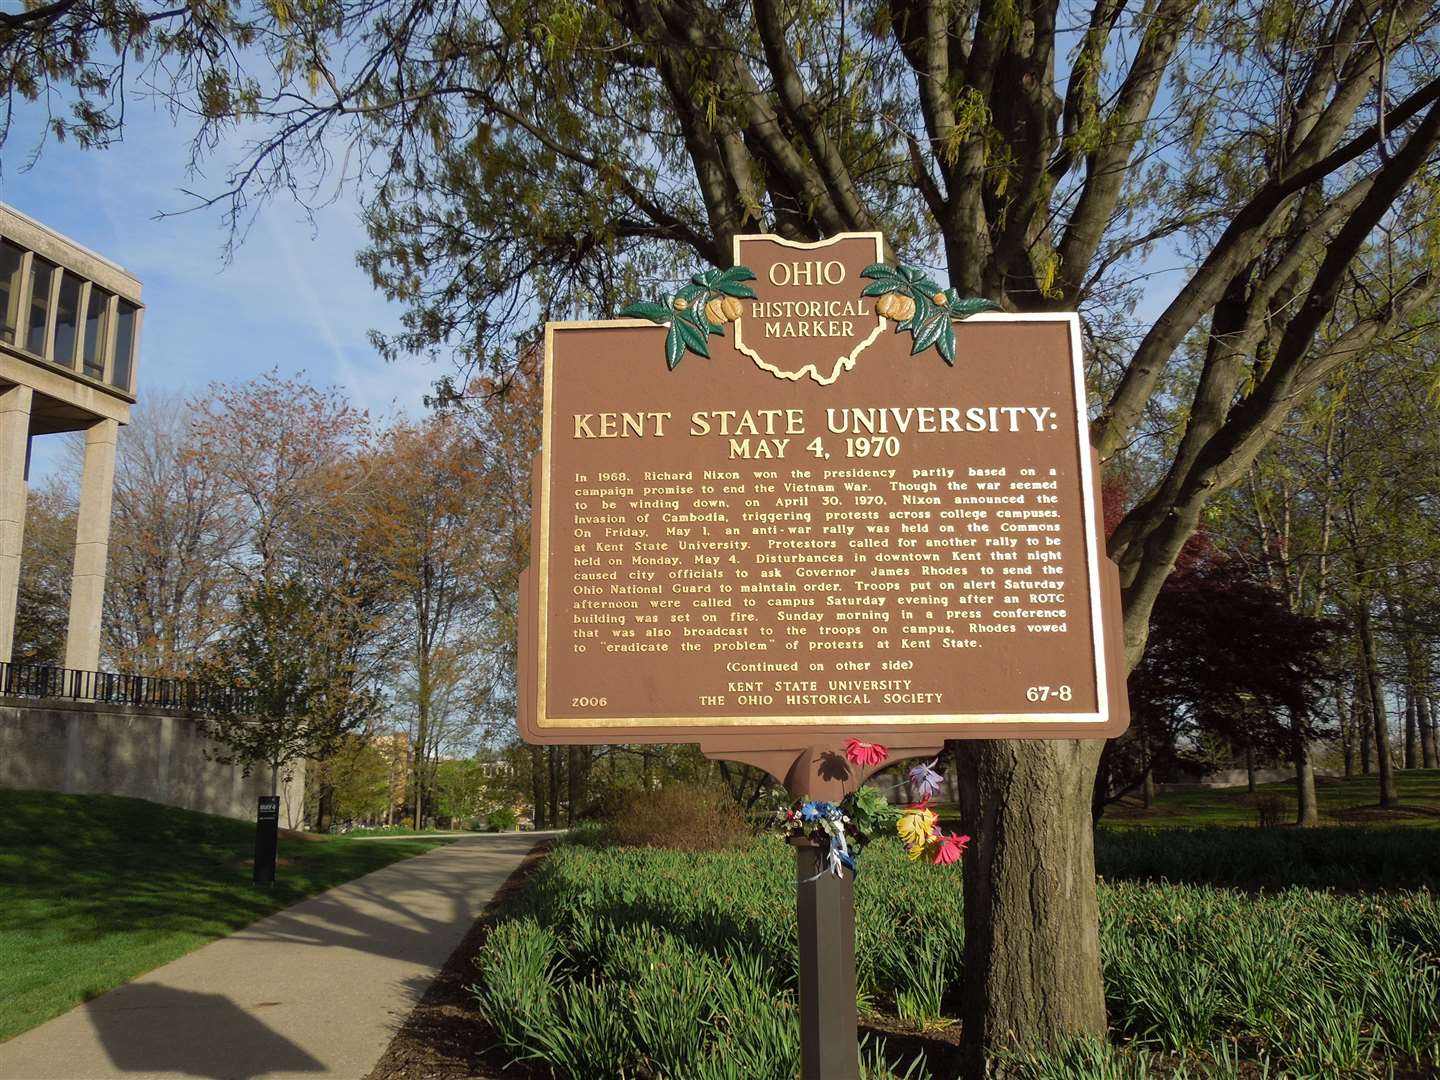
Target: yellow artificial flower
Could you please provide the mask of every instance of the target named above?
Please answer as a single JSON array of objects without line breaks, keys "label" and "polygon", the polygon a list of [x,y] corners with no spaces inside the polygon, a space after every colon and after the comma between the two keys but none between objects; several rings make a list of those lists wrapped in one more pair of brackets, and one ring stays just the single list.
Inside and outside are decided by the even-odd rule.
[{"label": "yellow artificial flower", "polygon": [[934,810],[911,808],[901,813],[896,822],[896,831],[903,844],[909,849],[918,849],[922,850],[933,834],[938,824],[938,816]]}]

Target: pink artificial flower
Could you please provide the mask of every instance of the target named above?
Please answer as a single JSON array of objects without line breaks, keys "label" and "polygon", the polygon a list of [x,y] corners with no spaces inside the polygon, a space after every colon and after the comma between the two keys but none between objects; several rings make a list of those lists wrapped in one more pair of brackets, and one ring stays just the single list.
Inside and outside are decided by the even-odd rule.
[{"label": "pink artificial flower", "polygon": [[888,758],[888,750],[880,744],[865,742],[851,737],[846,744],[846,758],[852,764],[864,766],[882,764]]},{"label": "pink artificial flower", "polygon": [[960,859],[967,847],[970,840],[969,835],[959,835],[952,833],[948,835],[938,833],[933,841],[936,845],[932,859],[932,863],[936,865],[948,865],[956,862]]}]

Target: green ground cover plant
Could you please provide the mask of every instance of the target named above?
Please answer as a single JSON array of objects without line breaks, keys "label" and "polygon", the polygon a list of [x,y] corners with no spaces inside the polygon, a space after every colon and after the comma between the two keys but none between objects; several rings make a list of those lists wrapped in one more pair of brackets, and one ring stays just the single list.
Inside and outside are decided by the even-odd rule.
[{"label": "green ground cover plant", "polygon": [[0,790],[0,973],[0,1042],[142,973],[306,897],[448,841],[443,838],[416,838],[377,843],[336,836],[280,837],[278,878],[272,888],[251,887],[254,824],[125,798]]},{"label": "green ground cover plant", "polygon": [[1344,827],[1301,829],[1261,829],[1212,826],[1192,829],[1147,829],[1099,830],[1096,839],[1096,871],[1105,879],[1219,885],[1247,889],[1299,886],[1345,890],[1440,888],[1440,830],[1385,829],[1373,830]]},{"label": "green ground cover plant", "polygon": [[[767,835],[732,851],[695,853],[613,846],[602,829],[584,828],[560,845],[507,905],[477,959],[476,1001],[506,1051],[516,1059],[546,1064],[560,1077],[744,1078],[791,1080],[798,1063],[792,851]],[[1102,944],[1112,1043],[1082,1044],[1050,1057],[1016,1055],[1003,1066],[1014,1077],[1123,1078],[1154,1075],[1331,1077],[1430,1074],[1440,1056],[1440,902],[1427,889],[1352,896],[1296,887],[1270,893],[1195,885],[1116,880],[1101,884]],[[857,988],[861,1009],[922,1034],[948,1025],[963,970],[963,925],[959,876],[908,862],[898,844],[885,839],[866,849],[856,890]],[[868,1043],[869,1076],[925,1078],[941,1063]],[[1234,830],[1232,846],[1258,834]]]}]

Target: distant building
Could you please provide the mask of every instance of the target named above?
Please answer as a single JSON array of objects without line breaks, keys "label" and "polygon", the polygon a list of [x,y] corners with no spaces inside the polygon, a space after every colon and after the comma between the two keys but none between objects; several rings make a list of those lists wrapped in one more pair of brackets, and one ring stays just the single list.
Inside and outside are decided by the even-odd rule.
[{"label": "distant building", "polygon": [[64,667],[86,671],[97,668],[118,427],[129,422],[134,395],[141,311],[141,283],[124,269],[6,205],[0,203],[0,663],[11,661],[29,474],[30,442],[37,435],[83,430],[85,444]]},{"label": "distant building", "polygon": [[393,823],[397,809],[403,815],[413,761],[409,735],[402,732],[372,735],[370,742],[381,754],[388,764],[388,781],[390,808],[387,812],[387,824]]}]

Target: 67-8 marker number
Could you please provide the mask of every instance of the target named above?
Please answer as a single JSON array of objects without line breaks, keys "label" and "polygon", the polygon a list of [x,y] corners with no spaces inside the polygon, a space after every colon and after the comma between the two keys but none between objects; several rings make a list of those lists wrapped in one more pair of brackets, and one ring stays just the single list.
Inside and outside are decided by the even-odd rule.
[{"label": "67-8 marker number", "polygon": [[1031,702],[1042,702],[1054,699],[1064,702],[1070,701],[1073,696],[1071,687],[1067,685],[1053,686],[1042,686],[1030,686],[1026,691],[1027,700]]}]

